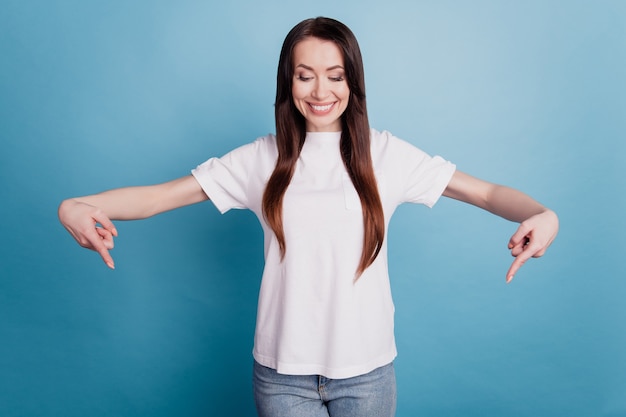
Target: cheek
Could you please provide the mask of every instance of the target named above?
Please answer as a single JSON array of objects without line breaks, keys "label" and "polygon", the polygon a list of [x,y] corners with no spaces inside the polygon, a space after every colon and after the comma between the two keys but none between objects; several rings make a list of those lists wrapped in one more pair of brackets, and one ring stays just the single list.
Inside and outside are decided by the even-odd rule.
[{"label": "cheek", "polygon": [[350,96],[350,90],[347,84],[344,84],[342,90],[341,89],[342,98],[343,96],[345,100],[348,100]]},{"label": "cheek", "polygon": [[305,96],[305,92],[302,83],[294,83],[292,86],[292,97],[296,100],[304,97]]},{"label": "cheek", "polygon": [[301,91],[293,87],[292,92],[292,101],[295,106],[301,114],[303,114],[302,103],[302,96]]},{"label": "cheek", "polygon": [[308,96],[309,92],[308,87],[299,83],[298,85],[294,84],[292,91],[292,98],[296,107],[302,112],[303,110],[303,102]]}]

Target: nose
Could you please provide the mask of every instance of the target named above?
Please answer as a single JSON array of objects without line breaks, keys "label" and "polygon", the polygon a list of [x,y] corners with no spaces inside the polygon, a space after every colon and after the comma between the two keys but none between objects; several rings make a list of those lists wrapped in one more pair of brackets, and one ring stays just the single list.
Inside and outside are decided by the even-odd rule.
[{"label": "nose", "polygon": [[312,95],[314,99],[320,100],[326,98],[328,94],[328,87],[324,79],[322,78],[318,78],[315,83],[314,90],[313,88]]}]

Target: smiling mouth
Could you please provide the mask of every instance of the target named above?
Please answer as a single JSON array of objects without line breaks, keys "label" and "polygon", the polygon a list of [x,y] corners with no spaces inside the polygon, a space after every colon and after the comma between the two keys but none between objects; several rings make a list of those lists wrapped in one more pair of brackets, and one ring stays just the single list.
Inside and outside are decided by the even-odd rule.
[{"label": "smiling mouth", "polygon": [[323,105],[316,105],[309,103],[308,104],[313,113],[318,114],[325,114],[329,112],[334,106],[335,102],[332,103]]}]

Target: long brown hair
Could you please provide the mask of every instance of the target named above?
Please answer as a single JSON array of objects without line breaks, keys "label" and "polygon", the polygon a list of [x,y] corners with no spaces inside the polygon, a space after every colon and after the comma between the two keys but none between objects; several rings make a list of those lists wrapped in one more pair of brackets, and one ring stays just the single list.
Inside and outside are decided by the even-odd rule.
[{"label": "long brown hair", "polygon": [[350,92],[349,104],[341,117],[342,127],[340,150],[343,162],[361,201],[364,229],[363,250],[357,270],[357,278],[369,266],[373,263],[381,249],[384,236],[384,215],[372,164],[370,148],[370,131],[366,106],[364,72],[361,53],[356,38],[349,28],[340,22],[329,18],[319,17],[302,21],[291,30],[286,37],[281,50],[278,67],[275,112],[278,156],[275,168],[269,180],[263,196],[263,213],[267,222],[276,235],[282,256],[287,252],[282,220],[282,203],[284,195],[293,175],[295,165],[304,143],[306,132],[306,121],[293,102],[292,87],[294,73],[293,52],[297,43],[309,37],[313,37],[334,42],[342,52],[346,78]]}]

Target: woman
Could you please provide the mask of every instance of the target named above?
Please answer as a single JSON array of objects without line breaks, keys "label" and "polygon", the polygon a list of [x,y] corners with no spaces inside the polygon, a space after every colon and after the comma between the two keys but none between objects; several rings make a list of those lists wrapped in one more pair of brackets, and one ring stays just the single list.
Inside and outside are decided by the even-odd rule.
[{"label": "woman", "polygon": [[277,134],[265,136],[220,158],[212,158],[194,169],[191,175],[164,184],[118,189],[61,202],[58,218],[81,246],[97,251],[109,268],[115,268],[110,252],[117,232],[111,220],[139,219],[209,199],[223,212],[233,208],[248,208],[257,214],[265,234],[265,267],[260,291],[254,350],[254,387],[257,409],[260,416],[393,416],[395,411],[395,379],[392,362],[396,355],[393,327],[393,309],[388,276],[385,232],[396,206],[406,201],[433,206],[441,194],[477,206],[509,220],[521,223],[507,245],[515,259],[505,276],[508,283],[528,258],[542,256],[558,232],[558,216],[528,196],[511,188],[485,182],[456,170],[454,165],[438,157],[432,157],[386,132],[370,129],[367,116],[363,67],[359,48],[353,33],[340,22],[325,18],[303,20],[287,34],[279,59],[275,111]]}]

